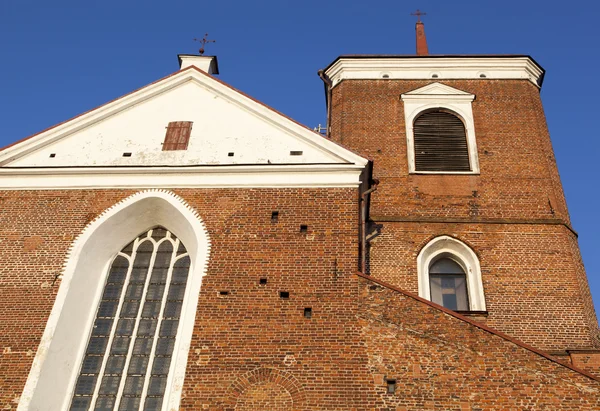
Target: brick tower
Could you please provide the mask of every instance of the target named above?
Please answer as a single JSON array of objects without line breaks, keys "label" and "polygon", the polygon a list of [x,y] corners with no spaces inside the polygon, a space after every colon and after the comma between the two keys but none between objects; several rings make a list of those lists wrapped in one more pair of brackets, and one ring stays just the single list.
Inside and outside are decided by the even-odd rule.
[{"label": "brick tower", "polygon": [[[544,71],[536,61],[525,55],[428,55],[423,23],[419,21],[416,26],[417,55],[341,55],[319,74],[326,82],[330,138],[374,161],[374,178],[380,181],[377,191],[371,195],[369,225],[367,229],[367,274],[447,306],[536,347],[577,362],[579,357],[586,359],[598,348],[598,325],[574,230],[571,225],[540,99]],[[442,278],[440,272],[458,275]]]}]

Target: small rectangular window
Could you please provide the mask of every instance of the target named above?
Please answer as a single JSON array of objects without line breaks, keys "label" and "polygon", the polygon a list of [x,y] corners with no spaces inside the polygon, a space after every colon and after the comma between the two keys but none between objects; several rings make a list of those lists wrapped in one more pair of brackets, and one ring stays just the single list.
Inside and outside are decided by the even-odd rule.
[{"label": "small rectangular window", "polygon": [[390,394],[394,394],[396,390],[396,380],[391,379],[387,379],[389,380],[386,380],[387,386],[387,393]]},{"label": "small rectangular window", "polygon": [[189,121],[175,121],[168,124],[162,150],[167,151],[186,150],[188,146],[193,122]]}]

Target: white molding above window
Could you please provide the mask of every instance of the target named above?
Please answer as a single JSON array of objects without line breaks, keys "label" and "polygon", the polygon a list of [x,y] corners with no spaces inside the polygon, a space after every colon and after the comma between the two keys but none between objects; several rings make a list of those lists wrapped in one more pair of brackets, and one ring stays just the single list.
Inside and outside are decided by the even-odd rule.
[{"label": "white molding above window", "polygon": [[433,239],[421,250],[417,258],[418,286],[418,294],[421,297],[431,301],[429,275],[429,268],[433,262],[441,258],[450,258],[456,262],[462,267],[466,274],[469,305],[470,311],[486,311],[486,306],[481,274],[481,270],[478,257],[472,249],[462,242],[454,238],[447,236],[441,236]]},{"label": "white molding above window", "polygon": [[[404,110],[406,130],[408,165],[410,173],[427,174],[480,174],[479,166],[472,106],[475,95],[438,83],[434,83],[401,95],[401,99],[404,103]],[[471,171],[417,171],[415,165],[414,142],[413,126],[416,118],[425,111],[441,109],[451,112],[459,117],[463,122],[465,126]]]}]

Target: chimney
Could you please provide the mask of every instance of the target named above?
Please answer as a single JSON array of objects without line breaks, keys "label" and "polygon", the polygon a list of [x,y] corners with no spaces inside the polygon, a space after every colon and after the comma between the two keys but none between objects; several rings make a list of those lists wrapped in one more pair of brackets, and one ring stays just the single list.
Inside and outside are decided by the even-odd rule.
[{"label": "chimney", "polygon": [[424,25],[422,21],[417,21],[416,26],[416,55],[428,55],[428,49],[425,32]]},{"label": "chimney", "polygon": [[183,54],[179,54],[178,57],[180,68],[182,70],[190,66],[194,66],[199,69],[209,74],[219,74],[218,68],[217,57],[215,56],[193,55]]}]

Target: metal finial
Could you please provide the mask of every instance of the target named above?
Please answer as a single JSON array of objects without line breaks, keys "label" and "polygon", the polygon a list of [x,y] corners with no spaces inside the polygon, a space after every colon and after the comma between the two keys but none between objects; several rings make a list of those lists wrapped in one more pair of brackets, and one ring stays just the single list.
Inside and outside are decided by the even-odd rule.
[{"label": "metal finial", "polygon": [[416,12],[410,14],[417,17],[417,23],[419,23],[421,22],[421,18],[419,17],[426,15],[426,13],[425,12],[421,12],[418,8],[416,11]]},{"label": "metal finial", "polygon": [[209,40],[207,39],[208,35],[208,33],[205,33],[204,37],[201,39],[194,38],[194,41],[197,41],[201,43],[201,46],[199,50],[199,54],[202,55],[204,54],[205,49],[205,45],[208,43],[216,43],[216,40]]}]

